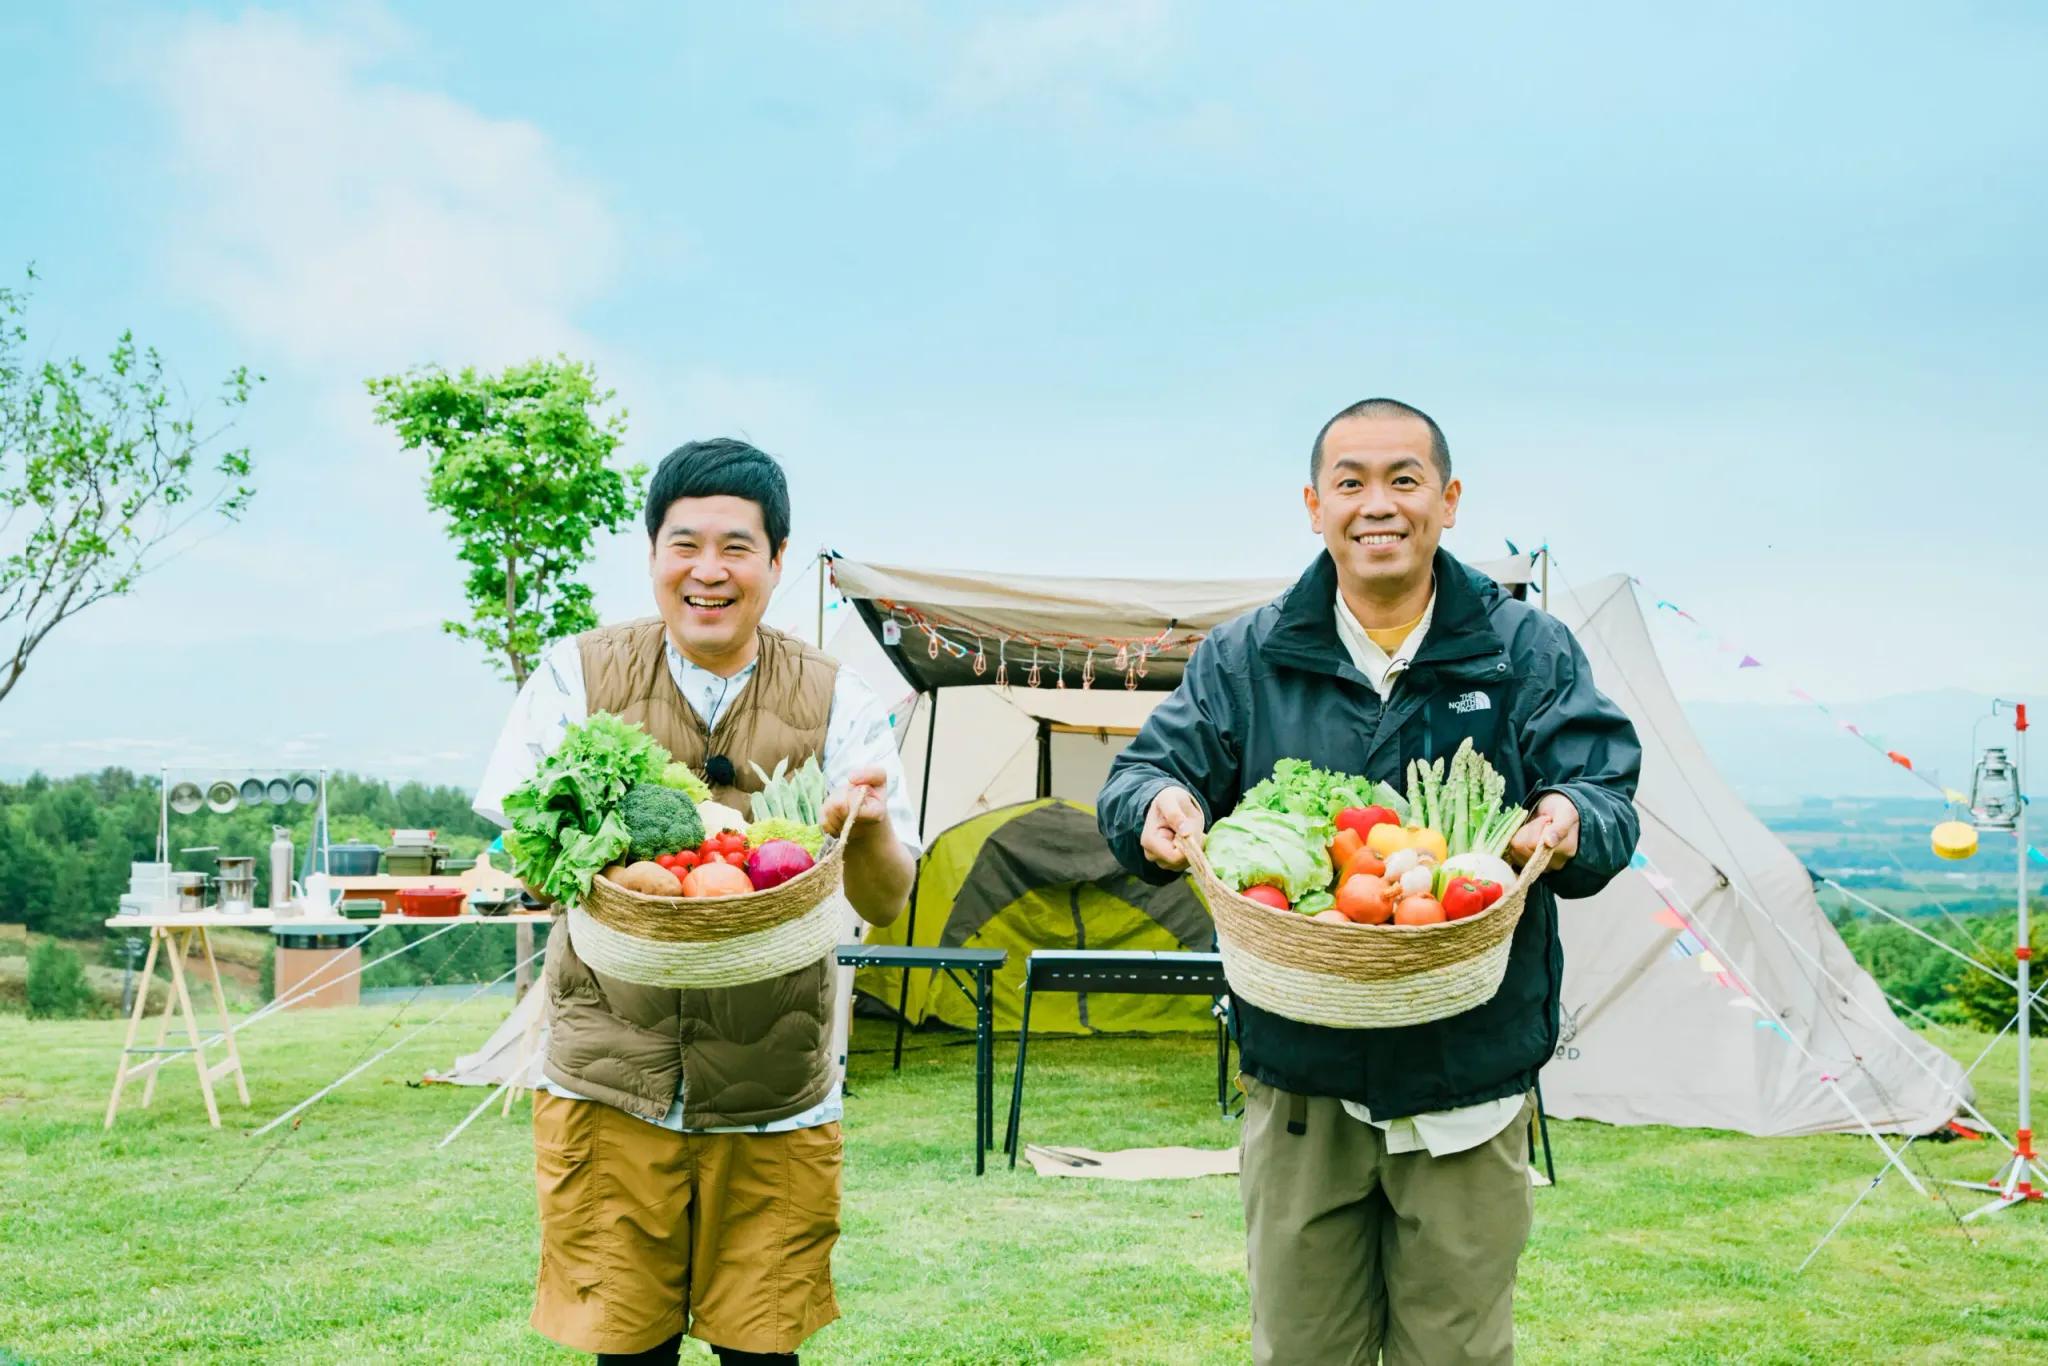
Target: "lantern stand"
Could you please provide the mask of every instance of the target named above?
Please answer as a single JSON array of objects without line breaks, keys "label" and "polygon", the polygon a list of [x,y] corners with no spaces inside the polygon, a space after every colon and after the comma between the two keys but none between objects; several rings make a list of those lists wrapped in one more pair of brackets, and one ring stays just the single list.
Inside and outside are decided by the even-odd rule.
[{"label": "lantern stand", "polygon": [[2014,753],[2009,757],[2003,746],[1984,749],[1973,776],[1968,823],[1973,830],[2011,831],[2014,835],[2017,852],[2015,975],[2018,995],[2018,1111],[2010,1156],[1989,1180],[1981,1182],[1950,1181],[1951,1185],[1993,1193],[1994,1199],[1963,1217],[1967,1220],[2029,1201],[2048,1200],[2048,1170],[2044,1170],[2035,1147],[2031,1118],[2031,1054],[2032,1012],[2030,920],[2028,893],[2024,748],[2028,723],[2025,705],[1994,700],[1992,717],[2010,707],[2014,713]]}]

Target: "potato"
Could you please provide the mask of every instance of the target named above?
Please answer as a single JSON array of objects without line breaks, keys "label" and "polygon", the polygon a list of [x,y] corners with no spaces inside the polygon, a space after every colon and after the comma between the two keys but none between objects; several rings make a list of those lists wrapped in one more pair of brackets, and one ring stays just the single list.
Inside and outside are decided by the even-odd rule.
[{"label": "potato", "polygon": [[606,871],[609,879],[629,890],[650,896],[677,897],[682,895],[682,882],[674,873],[651,860],[643,860],[626,867],[616,874]]}]

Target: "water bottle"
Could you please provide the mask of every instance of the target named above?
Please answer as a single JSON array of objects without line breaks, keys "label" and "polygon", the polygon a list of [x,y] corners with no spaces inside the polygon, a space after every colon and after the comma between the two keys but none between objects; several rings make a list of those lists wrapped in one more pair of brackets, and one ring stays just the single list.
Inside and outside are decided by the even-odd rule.
[{"label": "water bottle", "polygon": [[294,867],[293,844],[289,827],[274,825],[272,842],[269,849],[269,899],[271,911],[284,912],[291,903],[292,876]]}]

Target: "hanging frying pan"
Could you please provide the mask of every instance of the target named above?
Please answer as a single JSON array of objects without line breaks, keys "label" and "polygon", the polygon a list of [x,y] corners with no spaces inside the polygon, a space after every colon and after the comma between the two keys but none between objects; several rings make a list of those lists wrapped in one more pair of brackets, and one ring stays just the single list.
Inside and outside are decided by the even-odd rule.
[{"label": "hanging frying pan", "polygon": [[168,799],[171,809],[181,815],[190,815],[196,813],[204,803],[204,798],[200,788],[196,784],[189,781],[182,781],[171,788]]},{"label": "hanging frying pan", "polygon": [[274,778],[265,785],[265,798],[271,805],[283,805],[290,800],[292,788],[290,783],[282,778]]},{"label": "hanging frying pan", "polygon": [[206,803],[211,810],[220,814],[225,814],[234,810],[239,805],[235,785],[224,780],[218,780],[209,786],[206,795]]},{"label": "hanging frying pan", "polygon": [[291,788],[291,799],[298,804],[311,804],[316,800],[318,788],[312,779],[301,777],[293,782]]},{"label": "hanging frying pan", "polygon": [[264,798],[264,782],[260,779],[252,777],[242,781],[239,788],[239,797],[242,804],[249,805],[260,804]]}]

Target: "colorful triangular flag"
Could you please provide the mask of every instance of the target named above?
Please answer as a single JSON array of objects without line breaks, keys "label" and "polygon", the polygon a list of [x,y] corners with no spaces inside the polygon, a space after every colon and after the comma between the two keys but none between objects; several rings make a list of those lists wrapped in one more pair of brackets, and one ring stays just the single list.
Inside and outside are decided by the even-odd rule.
[{"label": "colorful triangular flag", "polygon": [[1698,956],[1698,964],[1702,973],[1719,974],[1725,972],[1725,967],[1714,953],[1710,950],[1702,953]]},{"label": "colorful triangular flag", "polygon": [[1761,662],[1753,656],[1745,654],[1737,667],[1740,669],[1744,669],[1761,667]]},{"label": "colorful triangular flag", "polygon": [[1660,926],[1673,930],[1682,931],[1687,930],[1687,925],[1681,914],[1667,906],[1661,908],[1653,914],[1653,921]]}]

